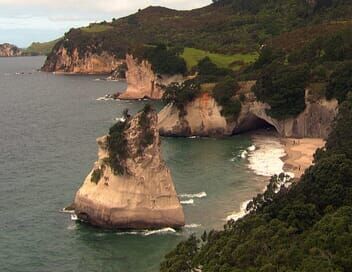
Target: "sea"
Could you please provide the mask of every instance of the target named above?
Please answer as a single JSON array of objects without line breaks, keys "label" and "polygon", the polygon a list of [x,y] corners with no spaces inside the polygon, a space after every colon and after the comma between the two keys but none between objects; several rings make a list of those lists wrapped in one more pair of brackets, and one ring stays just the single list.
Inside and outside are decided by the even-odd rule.
[{"label": "sea", "polygon": [[63,213],[62,209],[72,203],[75,193],[82,183],[97,158],[96,138],[105,134],[126,108],[132,113],[138,112],[148,102],[160,111],[163,102],[137,101],[120,101],[105,99],[105,94],[125,91],[126,83],[119,81],[107,81],[104,76],[61,75],[42,72],[38,70],[44,62],[45,57],[17,57],[13,58],[0,58],[0,271],[9,272],[96,272],[155,272],[166,254],[180,242],[193,233],[200,235],[206,230],[222,229],[227,220],[239,218],[245,214],[246,203],[264,189],[271,175],[282,171],[283,164],[279,157],[284,155],[283,147],[275,136],[253,137],[249,134],[217,139],[192,137],[188,138],[162,138],[162,148],[164,159],[171,170],[176,189],[185,212],[186,226],[181,230],[165,229],[122,232],[101,230],[73,220],[69,214]]}]

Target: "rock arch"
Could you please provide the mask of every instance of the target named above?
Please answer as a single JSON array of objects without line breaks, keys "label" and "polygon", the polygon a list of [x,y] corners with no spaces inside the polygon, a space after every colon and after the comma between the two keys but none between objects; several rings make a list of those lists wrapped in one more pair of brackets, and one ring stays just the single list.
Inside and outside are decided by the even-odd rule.
[{"label": "rock arch", "polygon": [[233,130],[233,134],[238,134],[250,131],[267,128],[270,129],[274,129],[279,133],[281,132],[280,131],[275,123],[270,120],[271,119],[263,118],[253,113],[249,112],[242,120],[240,120]]}]

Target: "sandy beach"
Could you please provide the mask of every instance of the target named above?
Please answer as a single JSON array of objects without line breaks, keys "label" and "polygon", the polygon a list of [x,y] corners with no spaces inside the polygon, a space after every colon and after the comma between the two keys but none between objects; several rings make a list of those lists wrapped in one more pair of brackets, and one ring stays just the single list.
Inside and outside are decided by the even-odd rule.
[{"label": "sandy beach", "polygon": [[310,165],[311,167],[313,160],[313,156],[316,150],[324,146],[325,142],[323,139],[313,138],[293,139],[295,138],[282,138],[281,141],[284,146],[286,155],[281,159],[285,162],[284,169],[285,171],[294,173],[295,178],[299,178]]}]

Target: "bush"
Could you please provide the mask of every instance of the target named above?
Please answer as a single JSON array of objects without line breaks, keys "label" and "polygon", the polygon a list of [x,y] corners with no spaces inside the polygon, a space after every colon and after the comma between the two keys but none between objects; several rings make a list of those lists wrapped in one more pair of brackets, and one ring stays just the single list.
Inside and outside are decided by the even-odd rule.
[{"label": "bush", "polygon": [[197,97],[200,95],[200,86],[196,81],[192,80],[189,80],[182,83],[173,83],[166,87],[163,97],[163,101],[167,104],[171,103],[175,105],[181,112],[187,104],[191,102]]},{"label": "bush", "polygon": [[178,55],[180,49],[168,49],[164,44],[160,44],[156,46],[145,46],[139,49],[142,52],[135,52],[138,58],[143,59],[147,59],[151,64],[154,71],[159,74],[166,74],[170,75],[179,74],[185,75],[187,71],[186,61]]},{"label": "bush", "polygon": [[260,101],[268,103],[272,108],[267,113],[276,119],[285,119],[290,117],[294,117],[301,113],[305,108],[305,89],[308,78],[308,67],[304,66],[271,65],[271,66],[264,70],[259,77],[256,84],[253,88],[254,93]]},{"label": "bush", "polygon": [[114,126],[110,128],[107,143],[109,155],[109,164],[113,171],[117,175],[122,175],[127,174],[125,165],[125,161],[127,158],[127,141],[124,133],[127,128],[127,122],[118,121]]},{"label": "bush", "polygon": [[103,174],[103,171],[100,169],[95,169],[92,174],[91,177],[91,182],[94,182],[95,184],[99,184],[98,183],[101,178]]},{"label": "bush", "polygon": [[234,96],[239,88],[238,84],[234,79],[230,78],[226,78],[225,80],[218,83],[217,84],[214,88],[213,92],[213,96],[217,103],[222,106],[222,109],[221,114],[226,117],[233,118],[237,117],[241,110],[241,104],[239,100],[235,98],[234,97]]},{"label": "bush", "polygon": [[206,57],[199,61],[197,66],[196,69],[198,73],[198,79],[197,79],[199,83],[207,83],[216,82],[223,78],[227,76],[233,76],[233,71],[229,69],[224,68],[220,68],[211,61],[209,57]]},{"label": "bush", "polygon": [[340,103],[344,101],[346,98],[348,92],[352,91],[352,62],[348,62],[339,66],[332,74],[330,77],[328,85],[326,89],[326,95],[327,99],[329,99],[336,98]]},{"label": "bush", "polygon": [[139,121],[139,125],[142,132],[140,137],[140,141],[138,151],[139,154],[142,154],[145,149],[146,148],[154,142],[154,133],[151,128],[150,120],[150,116],[149,115],[153,110],[150,104],[146,104],[143,109],[140,116]]}]

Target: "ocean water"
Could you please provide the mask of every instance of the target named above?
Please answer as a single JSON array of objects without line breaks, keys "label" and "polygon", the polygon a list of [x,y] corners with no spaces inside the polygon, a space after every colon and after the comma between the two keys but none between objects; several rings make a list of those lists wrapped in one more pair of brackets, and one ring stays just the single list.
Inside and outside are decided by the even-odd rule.
[{"label": "ocean water", "polygon": [[[179,242],[193,232],[200,234],[206,229],[222,228],[229,216],[243,215],[243,203],[262,191],[268,179],[265,175],[256,175],[255,159],[252,164],[256,151],[248,134],[224,139],[197,138],[193,139],[173,138],[162,138],[162,147],[165,160],[171,169],[175,185],[183,205],[186,217],[186,226],[182,231],[176,232],[170,230],[121,233],[101,230],[71,220],[70,215],[59,212],[61,209],[71,203],[75,193],[90,170],[97,157],[96,137],[106,134],[116,118],[121,116],[123,109],[127,108],[133,113],[141,109],[146,101],[96,101],[105,94],[125,90],[125,83],[97,80],[98,76],[73,76],[55,75],[36,71],[44,61],[43,57],[21,57],[19,58],[0,58],[0,271],[20,272],[107,271],[135,272],[150,271],[158,271],[159,264],[165,254]],[[161,109],[161,103],[152,102],[156,108]]]}]

